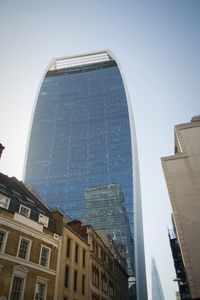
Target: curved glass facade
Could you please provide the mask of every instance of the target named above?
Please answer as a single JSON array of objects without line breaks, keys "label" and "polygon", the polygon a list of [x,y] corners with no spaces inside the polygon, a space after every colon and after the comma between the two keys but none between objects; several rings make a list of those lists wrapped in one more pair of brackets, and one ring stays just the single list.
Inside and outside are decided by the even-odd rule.
[{"label": "curved glass facade", "polygon": [[[25,182],[34,191],[42,196],[50,207],[58,207],[72,218],[90,222],[95,227],[105,227],[104,217],[109,217],[111,225],[108,230],[110,234],[122,240],[126,245],[127,251],[128,271],[131,276],[135,277],[134,248],[134,221],[133,176],[132,147],[128,108],[124,84],[118,67],[115,61],[108,52],[78,57],[74,59],[63,59],[55,60],[45,75],[39,92],[34,114],[28,148],[25,175]],[[116,203],[118,203],[118,209],[109,209],[109,215],[102,216],[97,210],[102,206],[110,206],[108,186],[117,186],[116,192],[110,194],[113,202],[116,194]],[[127,236],[122,238],[126,231]],[[119,199],[119,194],[124,196]],[[119,218],[115,217],[117,212]],[[92,206],[92,202],[97,203]]]}]

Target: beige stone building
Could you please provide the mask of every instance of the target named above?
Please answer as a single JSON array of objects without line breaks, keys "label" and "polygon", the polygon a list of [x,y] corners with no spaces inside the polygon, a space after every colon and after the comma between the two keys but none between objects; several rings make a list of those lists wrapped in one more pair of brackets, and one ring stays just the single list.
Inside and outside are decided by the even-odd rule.
[{"label": "beige stone building", "polygon": [[192,118],[191,122],[175,126],[175,154],[171,156],[162,158],[162,164],[166,180],[171,203],[176,232],[180,247],[187,278],[192,299],[200,299],[200,217],[200,115]]},{"label": "beige stone building", "polygon": [[58,295],[58,299],[71,300],[89,300],[89,246],[86,239],[81,233],[74,230],[72,226],[68,225],[64,219],[63,224],[64,222],[62,237],[62,246],[61,251],[60,270],[59,274]]},{"label": "beige stone building", "polygon": [[[87,241],[88,247],[87,254],[86,254],[88,266],[88,286],[86,287],[88,292],[88,296],[87,300],[128,300],[128,275],[126,271],[126,266],[125,251],[124,246],[115,244],[117,242],[111,240],[107,234],[105,230],[95,230],[91,225],[82,226],[80,221],[75,221],[68,224],[72,229],[83,237]],[[66,300],[73,300],[73,298],[70,298]],[[74,298],[80,300],[84,298]]]},{"label": "beige stone building", "polygon": [[10,178],[0,173],[0,295],[3,299],[16,300],[30,299],[39,300],[49,300],[58,299],[57,294],[58,290],[57,261],[59,258],[59,245],[60,237],[59,226],[55,220],[59,214],[58,212],[51,212],[42,202],[26,189],[24,185],[14,178]]}]

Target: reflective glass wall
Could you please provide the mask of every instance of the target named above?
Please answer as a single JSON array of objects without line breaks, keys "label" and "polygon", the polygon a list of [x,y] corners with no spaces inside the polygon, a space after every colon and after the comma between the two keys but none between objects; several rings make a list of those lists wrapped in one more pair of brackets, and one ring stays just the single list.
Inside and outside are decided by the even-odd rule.
[{"label": "reflective glass wall", "polygon": [[[93,209],[87,203],[86,190],[96,188],[114,183],[119,185],[123,198],[123,206],[121,219],[126,220],[127,224],[121,224],[131,236],[125,238],[127,251],[129,275],[134,276],[135,272],[134,268],[134,213],[132,157],[131,137],[127,101],[123,81],[118,67],[115,61],[111,57],[103,61],[89,61],[85,63],[71,66],[64,65],[58,68],[50,68],[47,72],[42,83],[39,93],[33,118],[26,163],[25,180],[27,185],[45,199],[50,207],[58,207],[73,219],[80,219],[85,221],[88,209]],[[113,222],[113,233],[117,226],[122,226]],[[107,205],[105,200],[103,205]]]}]

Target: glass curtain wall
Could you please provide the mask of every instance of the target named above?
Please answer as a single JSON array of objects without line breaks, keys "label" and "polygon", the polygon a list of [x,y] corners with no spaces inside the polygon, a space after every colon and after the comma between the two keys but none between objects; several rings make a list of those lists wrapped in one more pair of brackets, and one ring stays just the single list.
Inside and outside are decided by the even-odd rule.
[{"label": "glass curtain wall", "polygon": [[[87,209],[85,194],[87,189],[114,183],[118,184],[123,194],[122,212],[122,219],[127,221],[128,228],[127,232],[132,236],[126,238],[126,242],[129,274],[133,277],[135,276],[134,257],[134,209],[133,188],[132,151],[129,115],[125,90],[122,78],[115,60],[106,52],[102,54],[94,54],[69,60],[65,59],[55,60],[45,75],[38,96],[33,118],[27,154],[25,174],[25,181],[27,185],[44,199],[50,207],[58,207],[73,219],[85,220]],[[113,225],[116,230],[118,225],[113,220]]]}]

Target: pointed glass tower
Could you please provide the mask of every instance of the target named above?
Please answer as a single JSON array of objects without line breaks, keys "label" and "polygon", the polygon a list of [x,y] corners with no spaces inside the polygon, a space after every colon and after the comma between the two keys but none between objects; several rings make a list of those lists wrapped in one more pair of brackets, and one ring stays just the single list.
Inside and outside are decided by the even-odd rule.
[{"label": "pointed glass tower", "polygon": [[54,59],[46,71],[38,92],[31,128],[27,151],[27,155],[25,167],[25,182],[33,190],[42,196],[50,207],[59,206],[69,217],[84,220],[90,213],[86,210],[91,208],[91,192],[94,187],[97,193],[99,187],[108,186],[113,183],[117,184],[123,194],[123,202],[121,210],[121,219],[126,220],[127,224],[116,224],[114,216],[115,210],[110,210],[110,218],[113,218],[113,231],[122,228],[132,236],[125,238],[127,252],[128,272],[130,276],[130,285],[136,282],[137,300],[146,300],[147,296],[142,221],[142,211],[141,207],[137,152],[135,133],[130,104],[127,93],[119,66],[111,53],[107,51],[100,52],[64,58]]},{"label": "pointed glass tower", "polygon": [[151,270],[152,276],[152,299],[155,300],[165,300],[164,296],[160,279],[156,264],[155,260],[153,257],[152,260]]}]

